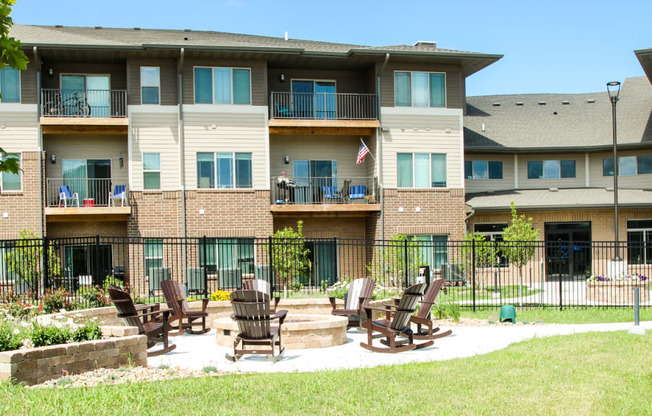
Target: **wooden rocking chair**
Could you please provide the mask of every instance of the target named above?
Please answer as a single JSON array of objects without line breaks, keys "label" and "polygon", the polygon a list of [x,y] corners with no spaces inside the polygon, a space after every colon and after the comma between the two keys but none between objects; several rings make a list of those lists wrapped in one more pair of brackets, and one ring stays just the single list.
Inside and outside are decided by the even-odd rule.
[{"label": "wooden rocking chair", "polygon": [[[437,297],[441,289],[445,282],[445,279],[440,278],[435,280],[431,284],[420,303],[419,309],[415,315],[411,316],[409,323],[409,325],[416,324],[417,328],[413,335],[414,339],[423,340],[428,339],[432,340],[444,337],[453,334],[451,330],[440,332],[440,328],[438,327],[433,328],[433,323],[431,313],[432,308]],[[422,329],[423,325],[427,328]]]},{"label": "wooden rocking chair", "polygon": [[[171,280],[161,281],[161,288],[168,306],[172,311],[172,315],[170,319],[171,324],[178,320],[177,327],[177,332],[169,335],[176,336],[187,332],[191,334],[203,334],[211,330],[206,327],[206,320],[208,316],[206,309],[209,299],[207,298],[202,299],[202,310],[190,310],[188,303],[185,297],[185,285],[179,283]],[[193,325],[200,323],[195,321],[201,319],[201,330],[197,331],[193,331]]]},{"label": "wooden rocking chair", "polygon": [[[367,321],[362,324],[363,328],[367,329],[368,343],[360,342],[361,347],[365,348],[372,351],[384,353],[395,353],[428,347],[435,343],[431,340],[418,344],[414,343],[413,333],[409,326],[410,318],[416,309],[416,304],[422,296],[424,292],[426,283],[412,285],[406,289],[397,305],[384,308],[377,308],[368,306],[364,306],[367,317]],[[374,337],[373,332],[377,332],[386,338],[379,341],[387,347],[378,347],[371,345]],[[372,315],[374,310],[380,311],[386,313],[386,319],[372,320]],[[405,338],[397,340],[398,337]]]},{"label": "wooden rocking chair", "polygon": [[349,290],[345,298],[345,303],[344,308],[336,308],[336,297],[328,297],[332,307],[332,315],[341,316],[346,316],[350,319],[347,328],[360,327],[362,321],[363,305],[367,303],[372,298],[372,294],[376,284],[374,280],[369,278],[359,278],[351,281],[349,285]]},{"label": "wooden rocking chair", "polygon": [[[243,281],[242,286],[242,290],[249,291],[257,291],[265,293],[271,297],[272,296],[270,283],[268,281],[260,279],[252,279]],[[274,308],[270,311],[273,315],[275,313],[279,302],[281,297],[273,297],[274,303]]]},{"label": "wooden rocking chair", "polygon": [[[245,354],[267,354],[268,360],[276,362],[281,358],[284,352],[281,335],[281,327],[287,314],[287,310],[282,310],[272,315],[270,309],[270,298],[268,294],[256,291],[237,290],[231,294],[231,301],[234,312],[230,317],[238,323],[239,333],[234,341],[234,355],[225,354],[227,359],[235,362]],[[271,326],[271,320],[278,320],[278,326]],[[278,346],[278,354],[275,354],[275,346]],[[254,346],[247,350],[246,346]]]},{"label": "wooden rocking chair", "polygon": [[[109,286],[108,290],[111,302],[113,302],[118,312],[117,316],[123,319],[126,326],[134,326],[139,328],[139,334],[147,335],[147,345],[148,349],[152,347],[159,342],[163,342],[163,349],[147,353],[149,357],[166,353],[175,349],[177,345],[170,345],[168,341],[168,319],[171,309],[160,309],[149,312],[144,308],[139,312],[135,306],[129,293],[115,286]],[[162,322],[156,322],[155,319],[162,314]],[[154,306],[148,304],[148,308]]]}]

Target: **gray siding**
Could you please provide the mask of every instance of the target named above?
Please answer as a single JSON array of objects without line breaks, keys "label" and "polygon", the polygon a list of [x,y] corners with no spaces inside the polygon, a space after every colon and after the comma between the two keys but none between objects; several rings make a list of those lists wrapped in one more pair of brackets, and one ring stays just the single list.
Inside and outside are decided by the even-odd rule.
[{"label": "gray siding", "polygon": [[128,88],[128,105],[141,105],[141,99],[140,67],[145,66],[160,67],[160,89],[161,105],[178,105],[177,75],[177,61],[173,59],[138,59],[129,59],[127,63],[128,79],[129,83]]},{"label": "gray siding", "polygon": [[[111,159],[111,178],[128,179],[128,152],[127,137],[122,135],[48,135],[44,141],[44,147],[48,156],[56,155],[57,163],[53,164],[49,162],[49,156],[46,160],[46,174],[47,178],[62,178],[62,161],[66,159]],[[124,165],[120,169],[119,158],[123,157]]]},{"label": "gray siding", "polygon": [[[275,69],[268,69],[268,83],[270,92],[291,92],[291,79],[324,80],[335,80],[336,84],[336,92],[341,93],[374,93],[375,89],[370,88],[370,84],[368,80],[370,75],[368,71],[323,70],[299,69]],[[281,73],[285,75],[285,81],[281,83],[280,78]]]},{"label": "gray siding", "polygon": [[[60,88],[60,74],[106,74],[110,75],[110,88],[113,90],[127,90],[127,74],[125,64],[110,64],[88,63],[76,63],[72,62],[60,63],[61,62],[52,63],[44,62],[42,66],[42,88],[56,89]],[[53,76],[49,76],[49,68],[53,69]]]},{"label": "gray siding", "polygon": [[37,104],[37,79],[38,63],[33,60],[33,55],[31,53],[25,53],[30,61],[28,64],[27,68],[20,73],[21,80],[21,103],[26,104]]}]

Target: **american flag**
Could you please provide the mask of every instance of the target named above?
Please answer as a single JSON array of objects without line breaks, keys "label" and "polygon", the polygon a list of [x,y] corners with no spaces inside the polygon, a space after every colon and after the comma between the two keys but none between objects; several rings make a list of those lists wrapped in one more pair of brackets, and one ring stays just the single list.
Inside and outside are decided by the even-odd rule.
[{"label": "american flag", "polygon": [[356,164],[357,165],[363,162],[366,155],[370,153],[369,149],[363,141],[361,141],[361,145],[359,149],[357,157]]}]

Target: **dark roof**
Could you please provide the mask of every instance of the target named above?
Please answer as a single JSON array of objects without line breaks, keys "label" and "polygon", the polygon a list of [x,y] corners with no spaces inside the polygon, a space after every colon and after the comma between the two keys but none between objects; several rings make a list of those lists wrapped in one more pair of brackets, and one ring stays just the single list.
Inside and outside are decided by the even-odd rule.
[{"label": "dark roof", "polygon": [[[469,151],[494,151],[498,152],[541,151],[571,150],[575,148],[586,150],[592,147],[597,150],[613,145],[612,131],[611,104],[605,87],[605,92],[582,94],[537,94],[480,96],[467,98],[467,115],[464,119],[465,149]],[[652,146],[652,87],[645,77],[627,78],[622,86],[617,107],[617,120],[618,144],[623,147]]]},{"label": "dark roof", "polygon": [[[491,193],[467,194],[467,204],[477,211],[500,211],[509,210],[512,201],[521,210],[526,210],[560,208],[565,209],[598,208],[613,207],[614,196],[613,189],[601,188],[571,188],[565,189],[561,188],[557,190],[541,189],[498,191]],[[652,205],[652,190],[630,189],[619,189],[619,205],[627,207],[648,206]]]}]

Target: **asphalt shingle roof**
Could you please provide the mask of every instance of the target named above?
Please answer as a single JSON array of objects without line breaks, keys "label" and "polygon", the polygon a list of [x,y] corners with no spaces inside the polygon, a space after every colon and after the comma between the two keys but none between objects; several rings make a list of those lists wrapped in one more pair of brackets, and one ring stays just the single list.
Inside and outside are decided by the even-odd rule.
[{"label": "asphalt shingle roof", "polygon": [[[605,88],[605,92],[582,94],[538,94],[481,96],[467,98],[467,115],[464,119],[465,135],[465,146],[467,150],[482,149],[500,150],[517,149],[571,148],[576,147],[607,146],[612,144],[612,128],[611,105]],[[618,145],[645,144],[652,146],[652,87],[646,77],[627,78],[622,87],[617,108]]]}]

